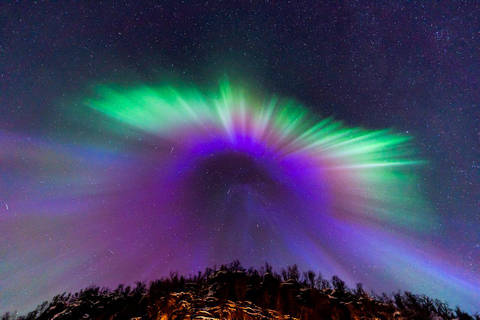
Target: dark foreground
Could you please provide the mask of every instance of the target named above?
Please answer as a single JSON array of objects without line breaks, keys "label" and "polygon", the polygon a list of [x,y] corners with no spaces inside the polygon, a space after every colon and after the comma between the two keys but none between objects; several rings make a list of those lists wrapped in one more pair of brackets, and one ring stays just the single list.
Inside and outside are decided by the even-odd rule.
[{"label": "dark foreground", "polygon": [[113,290],[90,287],[72,295],[64,293],[55,297],[49,302],[45,302],[26,316],[18,317],[7,314],[1,320],[19,319],[133,319],[137,320],[144,319],[252,319],[315,319],[324,320],[363,319],[465,319],[480,320],[480,315],[471,316],[457,308],[453,311],[443,302],[421,295],[415,295],[408,292],[378,295],[365,293],[360,283],[353,290],[346,287],[343,281],[336,276],[329,281],[311,271],[300,274],[296,266],[290,267],[280,273],[272,272],[271,266],[267,265],[259,270],[242,268],[237,260],[226,266],[221,266],[220,270],[208,269],[203,273],[186,278],[173,273],[169,277],[146,284],[138,282],[135,288],[122,285]]}]

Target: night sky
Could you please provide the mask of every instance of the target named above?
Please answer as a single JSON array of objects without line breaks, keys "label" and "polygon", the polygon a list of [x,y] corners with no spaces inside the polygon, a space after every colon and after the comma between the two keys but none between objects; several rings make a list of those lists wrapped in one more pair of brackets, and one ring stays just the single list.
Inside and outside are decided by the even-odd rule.
[{"label": "night sky", "polygon": [[480,6],[474,1],[441,2],[350,1],[321,4],[314,2],[236,2],[189,4],[172,2],[34,3],[2,2],[0,13],[0,314],[16,310],[23,314],[59,293],[76,291],[92,284],[111,287],[156,279],[174,270],[186,275],[238,259],[246,267],[262,267],[266,261],[278,269],[297,263],[301,270],[321,271],[325,277],[337,275],[353,288],[358,281],[378,293],[406,290],[439,298],[470,312],[480,311],[480,19]]}]

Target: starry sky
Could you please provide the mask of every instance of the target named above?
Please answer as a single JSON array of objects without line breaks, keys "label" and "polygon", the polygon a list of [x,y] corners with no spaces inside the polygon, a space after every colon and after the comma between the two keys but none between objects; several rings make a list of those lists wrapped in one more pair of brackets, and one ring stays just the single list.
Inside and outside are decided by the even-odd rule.
[{"label": "starry sky", "polygon": [[239,259],[245,267],[260,267],[268,262],[278,269],[296,263],[303,270],[321,271],[326,278],[337,274],[353,288],[357,281],[379,293],[406,290],[439,298],[470,312],[480,311],[480,19],[480,6],[473,1],[435,3],[415,1],[275,2],[264,1],[253,3],[238,1],[202,3],[159,2],[43,3],[0,3],[0,313],[16,310],[23,314],[58,293],[76,291],[92,284],[111,287],[140,280],[154,280],[174,270],[187,274]]}]

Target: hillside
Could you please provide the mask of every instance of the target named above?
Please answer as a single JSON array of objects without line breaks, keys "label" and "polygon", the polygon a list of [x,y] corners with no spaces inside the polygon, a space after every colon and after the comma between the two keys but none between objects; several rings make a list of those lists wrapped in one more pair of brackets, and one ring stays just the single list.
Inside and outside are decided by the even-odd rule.
[{"label": "hillside", "polygon": [[295,265],[279,273],[273,272],[270,264],[258,270],[252,268],[245,270],[237,260],[230,264],[221,266],[219,270],[209,269],[187,278],[171,272],[170,277],[151,282],[148,286],[139,281],[134,288],[122,285],[113,290],[92,286],[74,294],[63,294],[55,296],[50,302],[45,302],[34,311],[25,316],[18,317],[7,314],[1,320],[52,319],[58,320],[65,319],[149,319],[153,320],[176,319],[306,319],[317,320],[370,319],[480,319],[478,315],[472,316],[458,309],[453,310],[441,301],[407,292],[401,293],[376,295],[365,292],[361,284],[357,284],[357,289],[349,289],[341,279],[335,276],[329,281],[311,271],[301,274]]}]

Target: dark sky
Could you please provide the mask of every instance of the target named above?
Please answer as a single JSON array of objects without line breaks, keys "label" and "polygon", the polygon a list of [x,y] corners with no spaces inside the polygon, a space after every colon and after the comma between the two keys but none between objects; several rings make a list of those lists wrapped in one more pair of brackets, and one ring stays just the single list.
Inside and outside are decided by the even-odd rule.
[{"label": "dark sky", "polygon": [[[125,86],[169,81],[202,88],[215,86],[222,76],[243,82],[265,93],[292,97],[308,107],[311,113],[343,121],[350,126],[372,129],[390,128],[413,136],[413,143],[426,163],[418,172],[420,188],[436,221],[426,236],[445,252],[456,252],[457,263],[473,274],[474,283],[480,283],[480,19],[480,6],[474,1],[438,2],[404,1],[345,1],[328,3],[287,1],[251,3],[244,1],[207,2],[200,4],[161,1],[149,3],[143,1],[70,3],[31,2],[0,4],[0,133],[17,134],[51,141],[59,136],[82,137],[72,124],[71,110],[99,83],[114,83]],[[10,277],[0,272],[0,283]],[[479,309],[480,303],[477,296],[477,304],[465,307]],[[3,297],[8,303],[15,298]],[[479,285],[473,295],[480,294]]]}]

